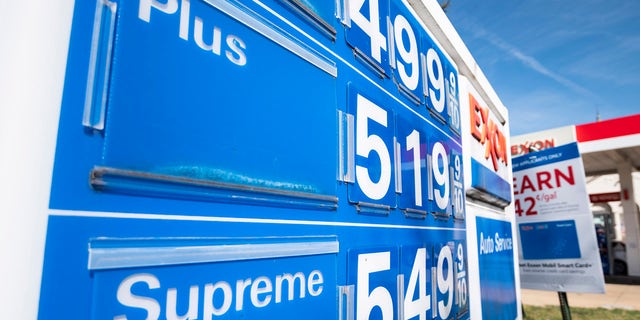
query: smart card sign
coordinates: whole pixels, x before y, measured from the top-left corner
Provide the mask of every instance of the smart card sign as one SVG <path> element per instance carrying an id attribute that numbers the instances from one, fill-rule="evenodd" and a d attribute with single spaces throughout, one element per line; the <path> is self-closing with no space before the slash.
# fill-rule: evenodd
<path id="1" fill-rule="evenodd" d="M 513 159 L 514 174 L 513 183 L 515 212 L 517 217 L 520 248 L 521 287 L 534 289 L 571 292 L 603 292 L 604 284 L 599 253 L 587 195 L 583 165 L 576 142 L 527 154 Z"/>

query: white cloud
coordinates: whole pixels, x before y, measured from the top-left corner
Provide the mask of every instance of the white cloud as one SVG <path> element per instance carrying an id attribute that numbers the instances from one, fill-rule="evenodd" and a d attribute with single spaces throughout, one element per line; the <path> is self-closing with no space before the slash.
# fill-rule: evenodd
<path id="1" fill-rule="evenodd" d="M 610 38 L 602 43 L 597 49 L 585 52 L 569 66 L 566 69 L 569 74 L 580 77 L 601 82 L 609 82 L 620 87 L 631 86 L 637 88 L 640 84 L 640 65 L 636 62 L 640 54 L 640 36 L 620 36 Z"/>
<path id="2" fill-rule="evenodd" d="M 578 93 L 589 96 L 593 98 L 597 97 L 590 91 L 567 78 L 559 74 L 554 72 L 540 63 L 540 62 L 533 57 L 526 54 L 514 46 L 506 42 L 496 35 L 488 32 L 480 27 L 475 28 L 475 34 L 478 38 L 482 38 L 509 55 L 511 57 L 519 61 L 525 66 L 534 71 L 549 78 Z"/>
<path id="3" fill-rule="evenodd" d="M 512 98 L 510 100 L 511 106 L 508 106 L 510 111 L 511 131 L 512 135 L 521 134 L 569 125 L 596 121 L 596 105 L 594 105 L 587 99 L 574 98 L 576 97 L 561 90 L 549 89 L 539 89 L 537 90 L 525 90 L 514 92 L 508 92 Z"/>

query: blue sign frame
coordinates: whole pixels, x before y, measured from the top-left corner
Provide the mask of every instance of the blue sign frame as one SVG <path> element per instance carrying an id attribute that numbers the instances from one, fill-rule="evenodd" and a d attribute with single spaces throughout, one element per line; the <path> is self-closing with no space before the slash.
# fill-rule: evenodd
<path id="1" fill-rule="evenodd" d="M 500 319 L 513 319 L 517 318 L 518 308 L 516 294 L 517 289 L 515 279 L 513 241 L 512 226 L 511 222 L 481 217 L 476 217 L 477 239 L 479 239 L 478 252 L 481 289 L 482 314 L 483 318 Z"/>
<path id="2" fill-rule="evenodd" d="M 449 285 L 449 273 L 466 254 L 465 220 L 451 214 L 452 197 L 447 198 L 448 215 L 433 211 L 433 167 L 429 165 L 430 145 L 439 143 L 438 188 L 453 190 L 451 156 L 462 154 L 459 134 L 429 110 L 424 97 L 415 99 L 396 83 L 386 50 L 379 72 L 354 51 L 368 52 L 353 31 L 358 24 L 346 21 L 344 13 L 317 1 L 168 0 L 164 2 L 137 0 L 76 1 L 72 28 L 53 175 L 39 314 L 40 319 L 75 319 L 154 318 L 224 316 L 229 318 L 336 319 L 342 314 L 355 314 L 366 299 L 358 259 L 369 253 L 389 252 L 390 269 L 377 273 L 380 265 L 371 266 L 369 286 L 389 291 L 394 316 L 399 314 L 398 301 L 418 314 L 431 314 L 437 302 L 466 290 L 467 276 L 454 278 L 466 285 Z M 380 1 L 380 17 L 386 21 L 391 4 L 415 29 L 416 45 L 429 35 L 403 1 Z M 389 180 L 380 198 L 374 200 L 357 167 L 375 184 L 386 174 Z M 374 115 L 359 110 L 362 97 L 385 112 L 386 126 Z M 445 299 L 452 306 L 448 317 L 468 318 L 467 307 Z M 407 155 L 407 136 L 420 132 L 414 144 L 416 157 Z M 438 49 L 444 68 L 457 74 L 454 63 Z M 403 290 L 416 289 L 408 300 L 398 289 L 398 278 L 406 281 Z M 437 295 L 432 290 L 437 276 L 447 279 Z M 406 165 L 420 169 L 419 177 L 402 169 Z M 439 254 L 451 255 L 438 265 Z M 434 89 L 446 96 L 445 85 Z M 400 188 L 401 180 L 415 179 Z M 427 81 L 421 70 L 419 83 Z M 368 130 L 357 130 L 365 122 Z"/>

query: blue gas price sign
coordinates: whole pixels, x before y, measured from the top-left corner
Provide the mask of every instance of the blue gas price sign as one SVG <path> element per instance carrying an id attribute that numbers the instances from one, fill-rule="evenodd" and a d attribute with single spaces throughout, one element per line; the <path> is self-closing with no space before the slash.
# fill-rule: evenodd
<path id="1" fill-rule="evenodd" d="M 40 318 L 95 319 L 298 319 L 447 319 L 468 317 L 465 218 L 456 66 L 406 1 L 372 0 L 315 1 L 279 0 L 98 0 L 76 2 L 52 183 L 47 242 L 40 303 Z"/>

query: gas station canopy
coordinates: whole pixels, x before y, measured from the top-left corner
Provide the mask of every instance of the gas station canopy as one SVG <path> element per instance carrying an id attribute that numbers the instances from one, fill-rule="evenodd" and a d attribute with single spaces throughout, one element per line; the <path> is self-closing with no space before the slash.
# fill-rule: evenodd
<path id="1" fill-rule="evenodd" d="M 614 218 L 614 223 L 619 227 L 621 240 L 626 243 L 626 261 L 629 275 L 640 276 L 640 224 L 637 205 L 640 201 L 640 195 L 634 187 L 634 173 L 640 172 L 640 114 L 636 114 L 618 118 L 577 125 L 558 128 L 520 136 L 512 137 L 511 141 L 512 145 L 511 152 L 514 157 L 530 152 L 553 148 L 577 141 L 585 172 L 586 177 L 601 177 L 607 175 L 614 175 L 616 181 L 613 185 L 609 185 L 606 191 L 590 194 L 591 201 L 599 203 L 604 202 L 619 201 L 617 208 L 621 209 L 620 215 Z"/>
<path id="2" fill-rule="evenodd" d="M 620 163 L 628 161 L 637 172 L 640 167 L 640 114 L 579 125 L 576 125 L 576 134 L 585 170 L 586 175 L 590 176 L 616 173 Z"/>

